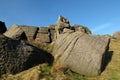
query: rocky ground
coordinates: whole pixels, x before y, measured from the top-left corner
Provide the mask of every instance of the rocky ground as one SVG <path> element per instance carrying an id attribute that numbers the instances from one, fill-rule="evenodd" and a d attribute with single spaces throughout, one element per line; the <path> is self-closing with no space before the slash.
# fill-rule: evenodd
<path id="1" fill-rule="evenodd" d="M 82 75 L 80 75 L 71 71 L 66 69 L 66 70 L 57 71 L 56 73 L 52 73 L 52 65 L 44 64 L 36 66 L 28 70 L 27 70 L 15 75 L 12 75 L 8 73 L 8 74 L 1 76 L 4 77 L 0 80 L 119 80 L 120 78 L 119 79 L 120 73 L 120 49 L 119 51 L 120 47 L 120 40 L 112 39 L 111 40 L 110 44 L 109 48 L 110 46 L 109 52 L 110 50 L 110 55 L 108 59 L 109 60 L 111 61 L 107 64 L 107 65 L 105 69 L 100 76 L 94 77 L 90 77 Z"/>

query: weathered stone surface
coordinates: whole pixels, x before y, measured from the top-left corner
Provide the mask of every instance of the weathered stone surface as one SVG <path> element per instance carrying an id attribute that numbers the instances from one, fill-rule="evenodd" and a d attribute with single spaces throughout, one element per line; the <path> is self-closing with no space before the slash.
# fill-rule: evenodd
<path id="1" fill-rule="evenodd" d="M 63 33 L 71 33 L 75 31 L 67 28 L 64 28 L 63 31 Z"/>
<path id="2" fill-rule="evenodd" d="M 36 36 L 36 37 L 35 41 L 38 43 L 46 43 L 50 42 L 50 38 L 48 34 L 48 28 L 44 27 L 40 27 Z"/>
<path id="3" fill-rule="evenodd" d="M 15 25 L 13 25 L 3 34 L 6 36 L 10 38 L 18 40 L 22 39 L 25 40 L 26 38 L 26 36 L 23 30 L 18 26 L 14 24 Z"/>
<path id="4" fill-rule="evenodd" d="M 44 43 L 42 42 L 46 43 L 50 42 L 50 38 L 49 38 L 48 34 L 46 34 L 38 33 L 35 40 L 36 41 L 39 43 Z"/>
<path id="5" fill-rule="evenodd" d="M 63 33 L 66 33 L 66 31 L 75 32 L 77 31 L 82 32 L 87 34 L 91 34 L 91 32 L 87 27 L 79 25 L 76 25 L 76 24 L 71 27 L 68 19 L 65 18 L 61 16 L 59 16 L 56 24 L 55 25 L 51 24 L 53 25 L 49 25 L 50 38 L 51 42 L 56 40 L 59 35 Z"/>
<path id="6" fill-rule="evenodd" d="M 101 70 L 103 65 L 101 64 L 104 63 L 104 62 L 105 59 L 103 59 L 105 55 L 106 53 L 107 55 L 107 51 L 109 47 L 108 48 L 109 43 L 109 39 L 105 37 L 89 35 L 84 33 L 82 33 L 78 31 L 77 32 L 71 33 L 67 33 L 59 35 L 58 39 L 55 42 L 54 48 L 53 50 L 53 54 L 55 58 L 55 59 L 57 62 L 55 63 L 59 62 L 64 65 L 71 69 L 71 70 L 76 72 L 80 74 L 91 76 L 95 76 L 100 74 L 102 70 Z"/>
<path id="7" fill-rule="evenodd" d="M 103 36 L 108 38 L 111 39 L 113 37 L 111 35 L 107 34 L 103 35 Z"/>
<path id="8" fill-rule="evenodd" d="M 28 40 L 34 40 L 36 37 L 36 33 L 37 35 L 38 28 L 33 26 L 27 26 L 17 25 L 22 28 L 22 29 L 25 33 L 27 37 Z"/>
<path id="9" fill-rule="evenodd" d="M 48 34 L 48 28 L 46 27 L 40 27 L 38 31 L 38 33 Z"/>
<path id="10" fill-rule="evenodd" d="M 65 18 L 61 16 L 60 17 L 59 15 L 58 20 L 55 27 L 56 35 L 56 36 L 60 36 L 58 35 L 62 33 L 64 28 L 70 28 L 70 25 L 68 19 Z"/>
<path id="11" fill-rule="evenodd" d="M 60 17 L 59 15 L 58 20 L 56 24 L 58 26 L 62 28 L 65 28 L 63 27 L 67 28 L 68 27 L 69 29 L 70 25 L 68 19 L 65 18 L 61 16 Z"/>
<path id="12" fill-rule="evenodd" d="M 2 35 L 0 35 L 0 75 L 1 75 L 8 72 L 11 73 L 15 74 L 15 73 L 25 70 L 38 64 L 45 63 L 51 63 L 53 61 L 53 57 L 48 53 L 42 50 L 38 49 L 37 48 L 25 43 L 24 41 L 20 41 L 11 39 L 6 37 Z"/>
<path id="13" fill-rule="evenodd" d="M 4 22 L 0 21 L 0 32 L 1 34 L 5 32 L 7 29 Z"/>
<path id="14" fill-rule="evenodd" d="M 77 31 L 82 32 L 87 34 L 91 34 L 91 32 L 88 28 L 84 26 L 78 25 L 74 24 L 76 25 L 74 25 L 70 28 L 76 32 Z"/>
<path id="15" fill-rule="evenodd" d="M 56 24 L 50 24 L 48 28 L 51 30 L 55 30 L 55 28 Z"/>
<path id="16" fill-rule="evenodd" d="M 118 31 L 114 33 L 113 38 L 119 39 L 120 41 L 120 31 Z"/>
<path id="17" fill-rule="evenodd" d="M 27 40 L 25 39 L 30 40 L 34 40 L 35 39 L 37 34 L 38 28 L 33 26 L 28 26 L 16 25 L 12 25 L 9 29 L 4 35 L 10 38 L 19 40 L 20 39 L 22 38 L 23 40 Z"/>

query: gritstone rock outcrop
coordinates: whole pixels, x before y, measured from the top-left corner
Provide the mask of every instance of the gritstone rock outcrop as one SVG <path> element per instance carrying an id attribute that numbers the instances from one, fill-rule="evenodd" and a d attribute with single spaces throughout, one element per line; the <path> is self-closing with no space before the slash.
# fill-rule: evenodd
<path id="1" fill-rule="evenodd" d="M 53 49 L 53 53 L 50 53 L 54 56 L 55 60 L 54 66 L 58 63 L 59 63 L 73 71 L 77 73 L 90 76 L 94 76 L 99 75 L 102 71 L 104 63 L 106 59 L 106 55 L 109 48 L 109 38 L 102 36 L 98 36 L 92 35 L 90 30 L 87 28 L 83 26 L 77 25 L 70 26 L 69 20 L 61 16 L 59 16 L 57 23 L 54 25 L 50 25 L 49 28 L 43 27 L 23 26 L 19 25 L 15 25 L 11 26 L 8 31 L 3 34 L 6 36 L 0 35 L 0 62 L 1 74 L 6 73 L 7 69 L 8 70 L 13 73 L 15 73 L 23 70 L 30 67 L 34 66 L 34 65 L 39 63 L 53 61 L 53 58 L 45 52 L 25 43 L 26 42 L 20 40 L 24 40 L 33 41 L 36 43 L 41 45 L 42 42 L 42 44 L 44 43 L 48 44 L 52 43 L 52 45 L 50 49 Z M 49 46 L 46 47 L 49 48 Z"/>

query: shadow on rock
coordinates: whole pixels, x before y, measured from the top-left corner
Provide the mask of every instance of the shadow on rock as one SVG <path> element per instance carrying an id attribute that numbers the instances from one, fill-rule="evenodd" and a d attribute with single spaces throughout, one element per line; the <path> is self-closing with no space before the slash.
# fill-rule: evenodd
<path id="1" fill-rule="evenodd" d="M 31 54 L 28 58 L 28 60 L 22 65 L 26 66 L 24 68 L 25 70 L 30 68 L 39 64 L 46 63 L 48 63 L 50 65 L 53 63 L 54 59 L 54 57 L 49 53 L 48 52 L 41 49 L 37 49 L 39 50 L 39 55 L 37 50 L 37 52 L 35 51 L 32 52 L 35 54 Z M 32 47 L 37 48 L 35 47 L 31 45 Z"/>
<path id="2" fill-rule="evenodd" d="M 54 60 L 53 56 L 49 53 L 41 49 L 39 49 L 31 45 L 26 43 L 25 41 L 15 40 L 8 38 L 3 35 L 0 35 L 0 76 L 7 73 L 15 74 L 30 68 L 39 64 L 45 63 L 52 64 L 53 60 Z"/>
<path id="3" fill-rule="evenodd" d="M 106 68 L 108 64 L 111 60 L 112 59 L 113 51 L 109 51 L 105 53 L 102 58 L 102 62 L 101 65 L 102 63 L 101 68 L 101 72 L 103 72 Z"/>

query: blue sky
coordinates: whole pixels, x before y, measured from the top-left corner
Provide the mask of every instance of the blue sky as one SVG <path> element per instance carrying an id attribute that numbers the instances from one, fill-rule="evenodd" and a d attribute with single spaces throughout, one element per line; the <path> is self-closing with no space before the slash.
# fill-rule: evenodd
<path id="1" fill-rule="evenodd" d="M 0 0 L 0 20 L 6 23 L 6 25 L 8 28 L 13 24 L 25 25 L 38 26 L 47 26 L 50 24 L 55 24 L 59 15 L 61 15 L 69 19 L 71 25 L 74 24 L 78 24 L 86 26 L 91 30 L 93 34 L 110 34 L 112 35 L 115 31 L 119 31 L 120 29 L 120 0 Z"/>

